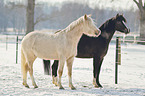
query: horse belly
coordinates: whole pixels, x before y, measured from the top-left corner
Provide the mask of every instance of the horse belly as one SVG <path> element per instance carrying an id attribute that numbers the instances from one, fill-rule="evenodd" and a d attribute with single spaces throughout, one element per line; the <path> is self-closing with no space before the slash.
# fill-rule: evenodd
<path id="1" fill-rule="evenodd" d="M 90 50 L 92 49 L 88 47 L 80 47 L 79 49 L 78 47 L 77 56 L 75 57 L 82 58 L 92 58 L 94 55 L 94 50 Z"/>
<path id="2" fill-rule="evenodd" d="M 54 59 L 58 60 L 58 51 L 57 53 L 58 49 L 56 46 L 55 44 L 54 46 L 54 42 L 48 42 L 44 44 L 43 43 L 39 43 L 35 44 L 34 48 L 33 49 L 35 55 L 40 58 L 45 59 L 47 59 L 56 60 Z"/>
<path id="3" fill-rule="evenodd" d="M 81 54 L 78 53 L 76 57 L 79 58 L 93 58 L 93 54 L 86 54 L 88 53 L 84 54 L 85 53 Z"/>
<path id="4" fill-rule="evenodd" d="M 39 51 L 34 51 L 34 53 L 37 57 L 42 59 L 49 60 L 49 59 L 52 60 L 58 60 L 58 53 L 57 55 L 56 51 L 50 50 L 45 51 L 41 50 Z"/>

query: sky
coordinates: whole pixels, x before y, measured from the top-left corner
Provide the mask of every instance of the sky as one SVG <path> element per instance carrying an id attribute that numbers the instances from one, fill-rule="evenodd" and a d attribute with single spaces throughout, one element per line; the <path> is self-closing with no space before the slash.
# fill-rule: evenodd
<path id="1" fill-rule="evenodd" d="M 113 0 L 115 1 L 111 0 L 35 0 L 38 1 L 51 2 L 53 4 L 58 3 L 56 4 L 60 4 L 64 2 L 65 1 L 70 1 L 74 2 L 85 3 L 86 1 L 87 5 L 88 3 L 90 7 L 95 8 L 93 7 L 98 6 L 100 8 L 107 8 L 119 10 L 124 10 L 128 9 L 126 10 L 130 9 L 134 10 L 138 9 L 137 5 L 135 4 L 133 0 Z M 145 1 L 145 0 L 142 0 L 144 1 Z M 111 2 L 112 1 L 114 2 Z"/>
<path id="2" fill-rule="evenodd" d="M 54 5 L 54 4 L 59 6 L 64 2 L 68 1 L 82 3 L 87 3 L 91 8 L 95 8 L 96 6 L 100 8 L 108 8 L 118 10 L 131 10 L 129 9 L 134 10 L 138 9 L 137 5 L 135 4 L 133 0 L 34 0 L 37 2 L 35 3 L 40 2 L 48 2 L 52 5 Z M 20 1 L 24 2 L 28 0 L 4 0 L 7 1 L 14 1 L 15 2 L 16 1 Z M 145 0 L 143 0 L 144 1 L 145 3 Z M 114 2 L 111 2 L 112 1 Z"/>

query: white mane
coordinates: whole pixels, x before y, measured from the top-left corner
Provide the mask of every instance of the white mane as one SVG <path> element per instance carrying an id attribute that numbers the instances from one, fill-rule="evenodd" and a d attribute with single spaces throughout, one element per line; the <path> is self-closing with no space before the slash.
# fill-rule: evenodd
<path id="1" fill-rule="evenodd" d="M 57 31 L 54 33 L 65 32 L 69 32 L 70 31 L 80 24 L 81 24 L 86 21 L 84 17 L 85 16 L 83 16 L 79 18 L 68 25 L 65 29 Z M 92 19 L 92 17 L 91 19 L 88 15 L 87 20 L 88 21 L 93 22 L 94 23 Z"/>

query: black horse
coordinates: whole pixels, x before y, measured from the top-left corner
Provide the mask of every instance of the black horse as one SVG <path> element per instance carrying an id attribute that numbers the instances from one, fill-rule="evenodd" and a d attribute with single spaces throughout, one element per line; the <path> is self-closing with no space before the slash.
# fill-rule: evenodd
<path id="1" fill-rule="evenodd" d="M 130 29 L 125 25 L 126 21 L 126 19 L 121 15 L 117 14 L 116 16 L 108 20 L 103 24 L 101 26 L 99 29 L 101 30 L 101 35 L 98 37 L 90 37 L 86 35 L 83 35 L 80 40 L 78 45 L 77 52 L 77 56 L 75 57 L 82 58 L 93 58 L 93 72 L 94 76 L 93 83 L 95 87 L 102 87 L 102 86 L 99 81 L 99 76 L 101 67 L 104 57 L 107 53 L 109 45 L 110 42 L 115 32 L 115 31 L 119 31 L 126 34 L 130 32 Z M 56 77 L 57 76 L 58 60 L 55 60 L 53 65 L 52 66 L 52 76 Z M 50 65 L 50 61 L 46 60 L 44 60 L 44 64 L 45 72 L 47 72 L 48 74 L 49 69 L 48 69 Z"/>

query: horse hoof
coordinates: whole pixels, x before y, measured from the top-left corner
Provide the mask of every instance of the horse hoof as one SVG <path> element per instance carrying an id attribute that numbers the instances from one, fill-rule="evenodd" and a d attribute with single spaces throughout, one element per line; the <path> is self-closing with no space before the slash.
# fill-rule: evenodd
<path id="1" fill-rule="evenodd" d="M 55 82 L 55 86 L 58 86 L 57 82 L 56 84 Z"/>
<path id="2" fill-rule="evenodd" d="M 99 86 L 99 88 L 104 88 L 101 86 Z"/>
<path id="3" fill-rule="evenodd" d="M 24 83 L 23 84 L 26 88 L 30 88 L 28 84 Z"/>
<path id="4" fill-rule="evenodd" d="M 56 86 L 58 86 L 57 79 L 58 78 L 53 76 L 52 79 L 52 83 Z"/>
<path id="5" fill-rule="evenodd" d="M 94 85 L 95 88 L 99 88 L 99 86 L 98 85 Z"/>
<path id="6" fill-rule="evenodd" d="M 64 90 L 64 88 L 63 87 L 59 87 L 59 89 Z"/>
<path id="7" fill-rule="evenodd" d="M 104 88 L 101 86 L 96 85 L 93 87 L 98 88 Z"/>
<path id="8" fill-rule="evenodd" d="M 38 88 L 38 86 L 34 86 L 34 89 Z"/>
<path id="9" fill-rule="evenodd" d="M 71 90 L 76 90 L 76 88 L 74 87 L 72 87 Z"/>
<path id="10" fill-rule="evenodd" d="M 24 87 L 29 88 L 31 88 L 27 85 Z"/>
<path id="11" fill-rule="evenodd" d="M 54 82 L 52 82 L 55 86 L 59 86 L 58 83 Z"/>
<path id="12" fill-rule="evenodd" d="M 56 86 L 59 86 L 57 82 L 54 82 L 55 87 Z"/>
<path id="13" fill-rule="evenodd" d="M 73 85 L 69 85 L 69 86 L 71 89 L 72 90 L 76 90 L 76 89 Z"/>

